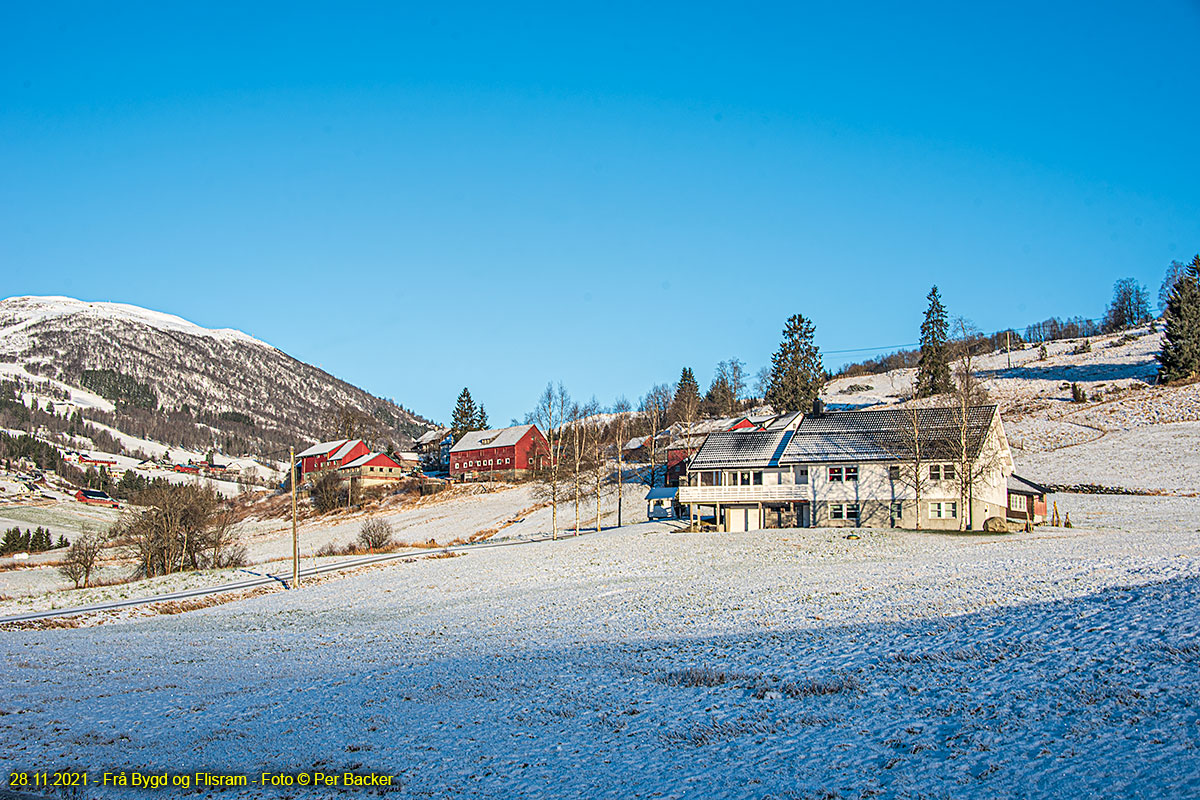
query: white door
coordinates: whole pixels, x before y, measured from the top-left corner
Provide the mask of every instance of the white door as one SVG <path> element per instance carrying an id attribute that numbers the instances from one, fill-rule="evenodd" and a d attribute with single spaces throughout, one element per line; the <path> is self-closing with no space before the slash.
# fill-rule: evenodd
<path id="1" fill-rule="evenodd" d="M 727 532 L 744 532 L 748 530 L 747 525 L 747 509 L 743 508 L 729 508 L 726 513 L 727 527 Z"/>

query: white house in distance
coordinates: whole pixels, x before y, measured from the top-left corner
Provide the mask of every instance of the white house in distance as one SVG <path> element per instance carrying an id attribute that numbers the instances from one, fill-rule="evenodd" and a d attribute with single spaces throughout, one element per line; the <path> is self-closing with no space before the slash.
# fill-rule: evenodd
<path id="1" fill-rule="evenodd" d="M 826 412 L 818 402 L 812 414 L 806 415 L 793 427 L 774 430 L 729 431 L 711 434 L 691 461 L 677 494 L 694 524 L 703 513 L 714 515 L 718 530 L 733 531 L 812 526 L 916 527 L 918 513 L 922 528 L 957 529 L 965 514 L 969 527 L 980 528 L 991 517 L 1005 518 L 1008 501 L 1007 477 L 1013 473 L 1013 463 L 997 406 L 971 406 L 964 427 L 960 413 L 951 408 L 923 408 L 916 411 L 892 408 Z M 962 507 L 956 470 L 960 468 L 962 433 L 966 432 L 967 458 L 974 466 L 968 507 Z M 918 509 L 914 484 L 918 475 L 922 494 Z"/>

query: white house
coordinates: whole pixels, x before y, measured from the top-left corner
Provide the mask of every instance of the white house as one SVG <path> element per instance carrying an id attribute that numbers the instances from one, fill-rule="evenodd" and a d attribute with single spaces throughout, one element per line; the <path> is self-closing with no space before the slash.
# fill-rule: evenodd
<path id="1" fill-rule="evenodd" d="M 720 531 L 813 526 L 916 527 L 919 514 L 921 528 L 958 529 L 964 518 L 969 528 L 981 528 L 986 518 L 1006 516 L 1008 478 L 1014 467 L 997 406 L 970 406 L 963 425 L 962 414 L 953 408 L 877 409 L 826 412 L 818 408 L 792 428 L 711 433 L 692 459 L 679 490 L 678 501 L 688 507 L 691 520 L 712 514 Z M 958 474 L 966 464 L 971 472 L 967 502 L 964 506 Z"/>

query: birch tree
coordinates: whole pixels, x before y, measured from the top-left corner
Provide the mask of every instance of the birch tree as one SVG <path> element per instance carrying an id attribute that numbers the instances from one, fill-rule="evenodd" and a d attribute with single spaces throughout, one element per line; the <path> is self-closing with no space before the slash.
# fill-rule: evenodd
<path id="1" fill-rule="evenodd" d="M 903 418 L 896 455 L 900 458 L 899 471 L 899 479 L 902 484 L 913 491 L 916 506 L 915 527 L 917 531 L 921 529 L 921 513 L 923 496 L 928 483 L 927 462 L 930 455 L 928 446 L 929 432 L 924 429 L 921 409 L 912 401 L 903 411 Z"/>
<path id="2" fill-rule="evenodd" d="M 648 485 L 652 487 L 656 485 L 657 434 L 667 417 L 672 402 L 672 389 L 666 384 L 657 384 L 642 398 L 641 409 L 644 421 L 648 424 L 649 430 L 648 435 L 649 457 Z"/>
<path id="3" fill-rule="evenodd" d="M 538 475 L 542 481 L 539 493 L 550 501 L 552 512 L 552 538 L 557 539 L 558 530 L 557 519 L 557 507 L 562 491 L 562 472 L 564 443 L 563 438 L 563 429 L 571 403 L 569 395 L 561 383 L 556 386 L 550 381 L 540 397 L 532 415 L 533 422 L 543 431 L 547 441 L 548 449 L 547 458 L 539 464 Z"/>
<path id="4" fill-rule="evenodd" d="M 615 446 L 618 504 L 618 525 L 622 524 L 623 496 L 623 449 L 630 431 L 631 413 L 631 407 L 629 402 L 623 395 L 613 403 L 613 420 L 610 428 L 612 432 Z"/>
<path id="5" fill-rule="evenodd" d="M 568 478 L 573 492 L 574 512 L 574 526 L 575 536 L 579 534 L 581 526 L 581 502 L 586 499 L 592 471 L 593 441 L 596 437 L 596 422 L 595 417 L 599 412 L 599 404 L 594 399 L 586 404 L 572 403 L 567 413 L 565 437 L 568 457 Z M 597 505 L 600 497 L 597 493 Z"/>
<path id="6" fill-rule="evenodd" d="M 960 317 L 955 321 L 958 355 L 952 378 L 952 415 L 956 436 L 954 453 L 955 475 L 960 501 L 959 527 L 961 531 L 973 526 L 971 505 L 974 485 L 994 466 L 1000 455 L 984 448 L 988 430 L 977 434 L 972 430 L 971 407 L 984 404 L 988 398 L 974 370 L 972 345 L 977 335 L 975 328 L 966 320 Z"/>

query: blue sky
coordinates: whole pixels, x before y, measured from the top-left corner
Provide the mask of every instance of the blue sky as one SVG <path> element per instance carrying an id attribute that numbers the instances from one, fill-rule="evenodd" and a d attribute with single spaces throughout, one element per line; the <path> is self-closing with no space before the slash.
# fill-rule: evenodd
<path id="1" fill-rule="evenodd" d="M 1200 7 L 1196 2 L 1038 4 L 598 4 L 571 11 L 561 6 L 296 4 L 5 4 L 0 11 L 0 254 L 5 295 L 54 294 L 138 304 L 214 327 L 237 327 L 344 379 L 443 421 L 464 384 L 499 423 L 524 415 L 547 380 L 561 381 L 579 398 L 636 397 L 690 365 L 705 386 L 717 361 L 737 355 L 754 371 L 767 362 L 789 314 L 810 316 L 826 351 L 913 342 L 931 283 L 940 285 L 948 309 L 989 331 L 1058 315 L 1099 316 L 1118 277 L 1134 276 L 1156 293 L 1167 263 L 1200 252 L 1200 87 L 1196 62 Z M 827 367 L 870 354 L 830 354 Z"/>

